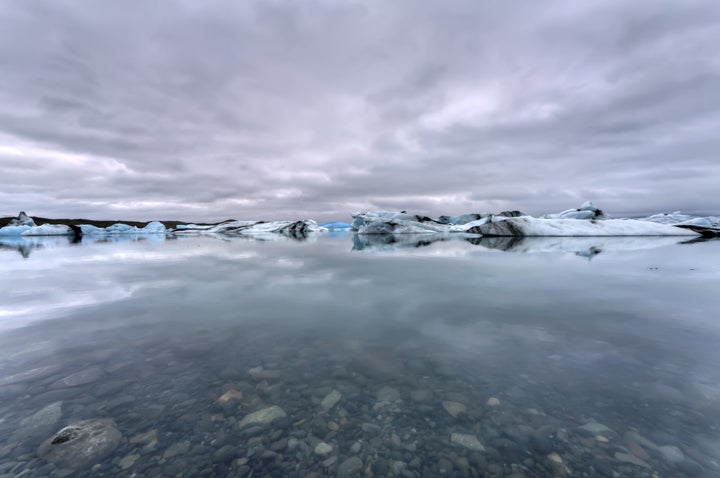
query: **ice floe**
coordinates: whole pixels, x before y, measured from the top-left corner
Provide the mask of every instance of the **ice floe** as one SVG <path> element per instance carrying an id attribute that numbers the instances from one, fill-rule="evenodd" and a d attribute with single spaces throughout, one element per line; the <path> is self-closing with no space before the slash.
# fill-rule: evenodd
<path id="1" fill-rule="evenodd" d="M 694 232 L 669 225 L 631 219 L 584 220 L 580 219 L 551 219 L 523 216 L 515 218 L 503 218 L 499 220 L 494 219 L 478 227 L 476 231 L 484 236 L 670 236 L 697 235 Z"/>
<path id="2" fill-rule="evenodd" d="M 699 234 L 709 235 L 712 233 L 702 228 L 715 228 L 715 218 L 680 217 L 676 215 L 671 219 L 664 216 L 639 219 L 612 219 L 591 202 L 587 201 L 578 208 L 536 217 L 525 215 L 519 211 L 506 211 L 497 215 L 482 213 L 467 214 L 456 216 L 441 216 L 436 220 L 425 216 L 409 214 L 405 212 L 371 211 L 353 213 L 352 229 L 361 234 L 411 234 L 454 233 L 474 234 L 486 236 L 691 236 Z"/>

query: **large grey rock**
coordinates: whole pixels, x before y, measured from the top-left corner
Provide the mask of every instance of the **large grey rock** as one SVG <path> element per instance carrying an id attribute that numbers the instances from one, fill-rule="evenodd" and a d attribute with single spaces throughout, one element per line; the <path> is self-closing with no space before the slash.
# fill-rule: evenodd
<path id="1" fill-rule="evenodd" d="M 239 423 L 238 427 L 242 429 L 250 425 L 266 425 L 277 419 L 282 418 L 287 416 L 284 410 L 278 406 L 271 406 L 246 415 Z"/>
<path id="2" fill-rule="evenodd" d="M 38 456 L 62 469 L 77 470 L 88 468 L 95 464 L 100 462 L 112 453 L 119 444 L 122 437 L 113 420 L 107 419 L 90 419 L 77 422 L 65 427 L 43 442 L 38 449 Z"/>

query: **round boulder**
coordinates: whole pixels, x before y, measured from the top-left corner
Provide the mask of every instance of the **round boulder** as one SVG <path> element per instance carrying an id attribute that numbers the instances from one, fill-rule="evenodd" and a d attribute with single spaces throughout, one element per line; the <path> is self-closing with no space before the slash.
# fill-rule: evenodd
<path id="1" fill-rule="evenodd" d="M 112 419 L 90 419 L 77 422 L 67 426 L 60 430 L 40 445 L 38 449 L 38 456 L 43 459 L 54 464 L 60 468 L 75 470 L 87 468 L 100 462 L 111 454 L 119 444 L 122 436 Z"/>

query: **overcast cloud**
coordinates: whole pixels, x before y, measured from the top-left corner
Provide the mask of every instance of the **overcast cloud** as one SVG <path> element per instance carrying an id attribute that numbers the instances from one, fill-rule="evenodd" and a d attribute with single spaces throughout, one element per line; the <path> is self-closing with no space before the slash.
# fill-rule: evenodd
<path id="1" fill-rule="evenodd" d="M 0 216 L 21 211 L 40 216 L 139 219 L 346 219 L 357 209 L 404 209 L 429 215 L 514 209 L 537 213 L 567 209 L 589 198 L 612 214 L 680 210 L 720 213 L 720 4 L 717 0 L 577 1 L 330 1 L 53 1 L 19 0 L 0 4 Z"/>

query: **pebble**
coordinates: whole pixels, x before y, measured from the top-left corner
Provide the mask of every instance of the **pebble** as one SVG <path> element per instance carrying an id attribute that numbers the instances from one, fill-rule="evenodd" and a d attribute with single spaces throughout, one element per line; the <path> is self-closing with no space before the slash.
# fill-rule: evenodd
<path id="1" fill-rule="evenodd" d="M 379 402 L 394 402 L 400 400 L 400 394 L 398 390 L 389 386 L 385 386 L 378 390 L 376 396 Z"/>
<path id="2" fill-rule="evenodd" d="M 487 401 L 487 405 L 491 407 L 495 407 L 500 405 L 500 403 L 501 403 L 499 399 L 495 397 L 490 397 Z"/>
<path id="3" fill-rule="evenodd" d="M 239 423 L 238 426 L 241 429 L 251 425 L 266 425 L 277 419 L 282 418 L 287 416 L 284 410 L 278 406 L 271 406 L 246 415 Z"/>
<path id="4" fill-rule="evenodd" d="M 338 466 L 337 473 L 338 478 L 350 478 L 357 473 L 361 471 L 363 467 L 363 462 L 358 456 L 354 456 L 349 458 L 344 461 Z"/>
<path id="5" fill-rule="evenodd" d="M 671 446 L 667 445 L 658 447 L 657 449 L 662 455 L 665 460 L 670 463 L 676 464 L 682 462 L 685 458 L 683 452 L 679 448 L 675 446 Z"/>
<path id="6" fill-rule="evenodd" d="M 592 435 L 596 435 L 606 433 L 614 434 L 613 430 L 606 426 L 600 423 L 594 421 L 590 421 L 585 424 L 577 428 L 580 430 L 586 432 Z"/>
<path id="7" fill-rule="evenodd" d="M 614 458 L 619 461 L 626 463 L 628 463 L 650 469 L 652 467 L 648 463 L 640 459 L 629 453 L 624 453 L 618 452 L 614 454 Z"/>
<path id="8" fill-rule="evenodd" d="M 242 391 L 231 389 L 226 392 L 219 397 L 217 401 L 220 404 L 224 404 L 228 403 L 232 401 L 243 399 L 243 395 Z"/>
<path id="9" fill-rule="evenodd" d="M 467 409 L 465 405 L 461 403 L 453 401 L 443 401 L 442 404 L 443 408 L 454 418 L 457 418 L 458 415 L 462 413 L 466 413 Z"/>
<path id="10" fill-rule="evenodd" d="M 456 433 L 452 433 L 450 439 L 452 444 L 461 446 L 468 449 L 476 451 L 485 451 L 485 448 L 476 436 L 470 434 Z"/>
<path id="11" fill-rule="evenodd" d="M 333 448 L 330 444 L 323 442 L 321 442 L 316 445 L 314 449 L 314 453 L 321 456 L 326 455 L 332 452 Z"/>
<path id="12" fill-rule="evenodd" d="M 127 455 L 118 463 L 121 468 L 121 469 L 125 470 L 133 466 L 134 464 L 140 456 L 139 454 L 131 454 Z"/>
<path id="13" fill-rule="evenodd" d="M 333 389 L 330 393 L 325 396 L 321 402 L 321 406 L 324 411 L 328 411 L 334 407 L 342 398 L 342 394 L 337 390 Z"/>

